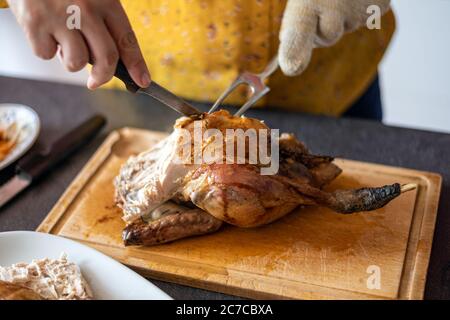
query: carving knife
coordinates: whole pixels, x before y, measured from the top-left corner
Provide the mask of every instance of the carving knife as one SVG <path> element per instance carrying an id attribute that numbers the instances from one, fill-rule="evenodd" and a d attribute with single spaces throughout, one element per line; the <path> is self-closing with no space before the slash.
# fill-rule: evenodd
<path id="1" fill-rule="evenodd" d="M 132 79 L 127 70 L 125 66 L 121 60 L 119 60 L 115 73 L 115 77 L 121 80 L 125 84 L 128 91 L 134 93 L 139 93 L 147 95 L 157 100 L 165 105 L 182 114 L 189 117 L 194 116 L 198 116 L 202 114 L 201 112 L 191 105 L 171 92 L 161 86 L 154 81 L 153 80 L 148 88 L 140 88 Z"/>
<path id="2" fill-rule="evenodd" d="M 64 136 L 53 143 L 49 149 L 45 150 L 37 150 L 23 157 L 18 163 L 16 167 L 16 172 L 13 178 L 0 187 L 0 208 L 35 181 L 54 168 L 54 167 L 93 137 L 102 129 L 106 122 L 104 116 L 96 115 L 68 133 Z"/>

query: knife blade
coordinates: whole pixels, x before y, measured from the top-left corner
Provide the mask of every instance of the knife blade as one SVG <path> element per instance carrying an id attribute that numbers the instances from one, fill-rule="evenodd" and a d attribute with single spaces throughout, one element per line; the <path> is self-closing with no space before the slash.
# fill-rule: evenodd
<path id="1" fill-rule="evenodd" d="M 103 127 L 106 123 L 106 119 L 103 116 L 95 115 L 53 143 L 48 149 L 35 151 L 27 155 L 18 162 L 15 175 L 8 181 L 0 187 L 0 208 L 6 204 L 18 194 L 44 175 L 62 161 L 96 135 Z"/>
<path id="2" fill-rule="evenodd" d="M 189 117 L 195 117 L 201 115 L 202 113 L 194 107 L 182 99 L 153 81 L 148 88 L 140 88 L 134 81 L 129 74 L 127 69 L 121 60 L 119 60 L 116 69 L 115 73 L 115 77 L 121 80 L 126 86 L 127 90 L 133 93 L 141 93 L 149 96 L 157 100 L 165 105 L 182 114 Z"/>
<path id="3" fill-rule="evenodd" d="M 166 89 L 160 86 L 160 85 L 153 81 L 147 89 L 139 88 L 138 93 L 145 94 L 152 97 L 162 103 L 176 111 L 188 117 L 201 115 L 201 112 L 189 104 Z"/>
<path id="4" fill-rule="evenodd" d="M 26 175 L 16 174 L 15 176 L 3 185 L 0 189 L 0 208 L 2 207 L 13 198 L 22 191 L 28 187 L 31 183 L 31 179 L 29 179 Z"/>

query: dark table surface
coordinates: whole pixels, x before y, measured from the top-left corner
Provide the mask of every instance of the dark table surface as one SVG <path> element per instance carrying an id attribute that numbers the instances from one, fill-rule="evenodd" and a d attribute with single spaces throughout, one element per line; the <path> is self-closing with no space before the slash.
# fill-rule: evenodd
<path id="1" fill-rule="evenodd" d="M 41 118 L 42 131 L 35 149 L 47 145 L 95 113 L 100 113 L 108 117 L 108 125 L 100 135 L 43 179 L 20 195 L 12 202 L 0 209 L 0 231 L 33 230 L 38 226 L 76 175 L 112 129 L 128 126 L 169 131 L 178 114 L 144 96 L 134 96 L 125 92 L 104 90 L 91 92 L 82 87 L 4 77 L 0 77 L 0 103 L 18 103 L 28 105 L 35 109 Z M 264 119 L 270 127 L 279 128 L 281 132 L 293 132 L 308 145 L 313 152 L 351 159 L 434 172 L 443 175 L 443 184 L 425 292 L 425 299 L 450 299 L 450 135 L 385 126 L 375 122 L 352 119 L 339 119 L 288 112 L 272 109 L 250 111 L 246 115 Z M 158 281 L 153 282 L 176 299 L 213 299 L 234 298 L 226 295 Z M 12 167 L 0 174 L 0 182 L 6 180 L 12 171 Z M 200 110 L 206 107 L 199 105 Z"/>

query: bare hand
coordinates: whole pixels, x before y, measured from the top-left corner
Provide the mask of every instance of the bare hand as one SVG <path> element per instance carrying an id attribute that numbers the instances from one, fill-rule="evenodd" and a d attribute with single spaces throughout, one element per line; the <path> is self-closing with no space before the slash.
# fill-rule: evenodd
<path id="1" fill-rule="evenodd" d="M 147 87 L 150 83 L 150 75 L 130 23 L 119 0 L 7 0 L 12 11 L 25 32 L 30 43 L 36 55 L 44 59 L 52 59 L 58 51 L 66 69 L 72 72 L 78 71 L 84 68 L 89 61 L 93 66 L 87 85 L 91 89 L 95 89 L 109 81 L 113 77 L 119 57 L 123 61 L 134 81 L 142 87 Z M 76 5 L 80 8 L 81 18 L 81 29 L 68 29 L 67 22 L 68 15 L 66 11 L 70 5 Z"/>

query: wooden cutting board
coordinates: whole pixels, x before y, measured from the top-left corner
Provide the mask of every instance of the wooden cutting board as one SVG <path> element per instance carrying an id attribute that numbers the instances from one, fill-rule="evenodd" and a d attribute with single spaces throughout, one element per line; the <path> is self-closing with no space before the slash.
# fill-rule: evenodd
<path id="1" fill-rule="evenodd" d="M 335 161 L 345 171 L 329 188 L 355 188 L 363 186 L 379 186 L 396 182 L 417 184 L 417 190 L 402 195 L 384 208 L 374 212 L 349 215 L 339 215 L 325 208 L 314 207 L 299 210 L 270 225 L 253 229 L 243 229 L 227 226 L 214 234 L 186 239 L 172 243 L 151 247 L 124 247 L 121 240 L 121 232 L 124 226 L 121 216 L 121 210 L 115 207 L 113 198 L 114 190 L 112 182 L 120 167 L 129 156 L 147 149 L 166 135 L 162 133 L 126 128 L 111 134 L 76 178 L 37 230 L 59 235 L 85 243 L 111 256 L 148 277 L 251 298 L 344 299 L 422 299 L 423 295 L 442 178 L 436 174 L 345 160 Z"/>

